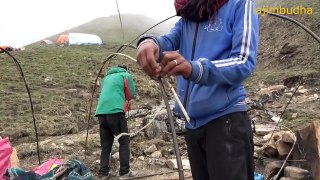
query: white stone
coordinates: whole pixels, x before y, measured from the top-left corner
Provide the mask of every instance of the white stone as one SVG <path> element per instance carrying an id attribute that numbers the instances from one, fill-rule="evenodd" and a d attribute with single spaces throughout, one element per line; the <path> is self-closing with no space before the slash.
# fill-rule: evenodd
<path id="1" fill-rule="evenodd" d="M 170 159 L 166 161 L 167 166 L 171 169 L 174 170 L 178 169 L 178 167 L 176 159 Z M 189 169 L 190 167 L 190 165 L 189 160 L 186 159 L 182 159 L 182 163 L 183 169 Z"/>
<path id="2" fill-rule="evenodd" d="M 153 158 L 158 158 L 162 157 L 162 153 L 160 151 L 156 151 L 154 152 L 149 156 Z"/>
<path id="3" fill-rule="evenodd" d="M 75 144 L 74 141 L 70 140 L 66 139 L 68 140 L 65 140 L 64 142 L 67 146 L 71 146 Z"/>
<path id="4" fill-rule="evenodd" d="M 137 158 L 141 161 L 144 161 L 145 160 L 144 156 L 140 156 Z"/>
<path id="5" fill-rule="evenodd" d="M 296 118 L 298 114 L 297 113 L 293 113 L 292 116 L 292 118 Z"/>
<path id="6" fill-rule="evenodd" d="M 282 121 L 282 119 L 280 119 L 280 116 L 273 116 L 271 119 L 275 122 L 277 123 Z"/>
<path id="7" fill-rule="evenodd" d="M 113 157 L 111 158 L 118 160 L 119 160 L 119 152 L 117 152 L 111 156 Z"/>
<path id="8" fill-rule="evenodd" d="M 152 154 L 154 152 L 158 150 L 155 144 L 152 144 L 151 146 L 147 148 L 144 152 L 146 155 Z"/>
<path id="9" fill-rule="evenodd" d="M 304 169 L 292 166 L 287 166 L 286 168 L 285 166 L 284 173 L 285 177 L 289 177 L 299 179 L 308 179 L 311 175 L 309 171 Z"/>

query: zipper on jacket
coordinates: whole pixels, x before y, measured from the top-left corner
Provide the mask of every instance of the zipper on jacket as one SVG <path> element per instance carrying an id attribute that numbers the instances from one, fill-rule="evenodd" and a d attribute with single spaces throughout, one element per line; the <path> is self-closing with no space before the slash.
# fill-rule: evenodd
<path id="1" fill-rule="evenodd" d="M 199 26 L 199 22 L 197 22 L 195 31 L 193 41 L 192 51 L 191 60 L 192 61 L 194 60 L 195 50 L 196 45 L 197 37 Z M 184 104 L 183 104 L 185 109 L 187 110 L 187 106 L 189 98 L 189 92 L 190 80 L 188 80 L 187 84 L 186 91 L 184 99 Z"/>

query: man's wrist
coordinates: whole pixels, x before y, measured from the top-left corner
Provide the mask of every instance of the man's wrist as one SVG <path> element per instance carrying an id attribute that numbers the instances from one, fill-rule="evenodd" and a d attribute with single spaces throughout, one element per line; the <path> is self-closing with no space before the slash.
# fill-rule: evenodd
<path id="1" fill-rule="evenodd" d="M 143 44 L 147 43 L 151 43 L 155 45 L 158 49 L 159 51 L 159 46 L 158 45 L 154 40 L 150 38 L 151 39 L 146 39 L 139 43 L 137 47 L 138 50 Z"/>
<path id="2" fill-rule="evenodd" d="M 192 66 L 190 62 L 187 62 L 187 66 L 186 71 L 182 74 L 185 79 L 189 79 L 191 77 L 192 71 Z"/>

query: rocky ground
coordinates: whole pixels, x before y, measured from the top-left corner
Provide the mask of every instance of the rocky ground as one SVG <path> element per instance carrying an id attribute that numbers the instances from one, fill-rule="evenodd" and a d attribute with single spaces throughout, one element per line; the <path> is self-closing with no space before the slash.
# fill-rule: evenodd
<path id="1" fill-rule="evenodd" d="M 316 92 L 301 85 L 298 89 L 293 88 L 289 88 L 283 85 L 275 85 L 260 89 L 255 95 L 247 97 L 247 102 L 250 108 L 248 112 L 255 125 L 255 133 L 254 139 L 255 147 L 256 171 L 269 177 L 275 174 L 274 166 L 279 169 L 290 151 L 294 141 L 294 132 L 298 130 L 291 126 L 288 122 L 293 121 L 299 117 L 301 112 L 304 112 L 308 105 L 319 106 L 320 98 Z M 131 163 L 132 169 L 137 171 L 140 176 L 144 176 L 159 173 L 169 173 L 156 176 L 148 177 L 145 179 L 178 179 L 178 172 L 170 173 L 172 170 L 176 170 L 175 158 L 172 139 L 167 119 L 167 113 L 164 107 L 154 106 L 146 103 L 139 106 L 139 108 L 134 109 L 129 112 L 129 126 L 130 132 L 135 134 L 131 139 Z M 96 175 L 99 165 L 100 146 L 98 125 L 95 125 L 89 130 L 88 149 L 86 157 L 84 153 L 86 135 L 85 131 L 80 133 L 46 138 L 40 142 L 41 157 L 43 161 L 51 157 L 58 157 L 63 160 L 76 159 L 82 160 Z M 37 160 L 35 143 L 22 143 L 16 147 L 20 159 L 21 167 L 28 169 L 36 166 Z M 178 135 L 178 141 L 180 153 L 183 160 L 183 165 L 186 170 L 185 176 L 191 179 L 185 141 L 183 137 L 184 128 L 183 121 L 176 119 L 176 128 Z M 113 171 L 117 172 L 119 165 L 118 143 L 115 143 L 112 152 L 112 157 L 111 161 Z M 265 168 L 270 162 L 278 164 L 272 166 L 272 168 Z M 137 133 L 143 127 L 151 121 L 153 122 L 143 130 Z M 292 99 L 284 114 L 283 112 L 290 99 Z M 272 131 L 276 131 L 271 142 L 270 142 Z M 306 107 L 301 109 L 291 109 L 294 107 Z M 301 168 L 305 162 L 304 160 L 300 165 Z M 291 154 L 290 161 L 294 160 Z M 299 125 L 299 129 L 304 128 Z M 289 128 L 283 124 L 289 125 Z M 281 140 L 288 139 L 284 142 Z M 308 126 L 307 122 L 304 126 Z"/>

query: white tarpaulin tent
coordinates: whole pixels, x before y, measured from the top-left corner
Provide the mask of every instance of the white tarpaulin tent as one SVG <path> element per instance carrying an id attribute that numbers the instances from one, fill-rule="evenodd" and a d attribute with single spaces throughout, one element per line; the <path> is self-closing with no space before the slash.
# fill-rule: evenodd
<path id="1" fill-rule="evenodd" d="M 91 34 L 75 33 L 69 33 L 69 45 L 89 45 L 98 44 L 98 45 L 102 44 L 102 40 L 96 35 Z"/>

